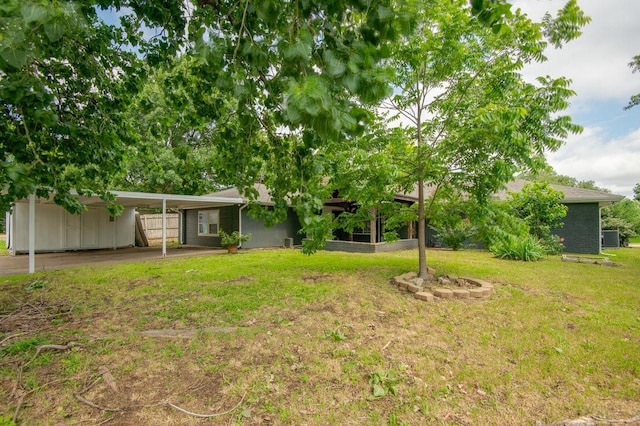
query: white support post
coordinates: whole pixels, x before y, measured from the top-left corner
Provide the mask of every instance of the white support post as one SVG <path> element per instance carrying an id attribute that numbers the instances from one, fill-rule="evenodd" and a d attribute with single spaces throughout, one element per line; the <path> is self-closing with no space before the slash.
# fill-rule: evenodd
<path id="1" fill-rule="evenodd" d="M 29 194 L 29 216 L 28 220 L 29 236 L 28 245 L 29 243 L 29 273 L 35 273 L 35 194 Z"/>
<path id="2" fill-rule="evenodd" d="M 162 257 L 165 258 L 166 256 L 166 198 L 163 198 L 162 203 Z"/>

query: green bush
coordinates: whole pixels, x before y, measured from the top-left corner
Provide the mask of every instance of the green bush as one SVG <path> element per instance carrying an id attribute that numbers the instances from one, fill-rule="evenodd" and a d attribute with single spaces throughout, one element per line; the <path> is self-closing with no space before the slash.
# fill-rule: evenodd
<path id="1" fill-rule="evenodd" d="M 221 239 L 221 244 L 223 247 L 236 246 L 243 242 L 247 241 L 251 238 L 251 234 L 242 235 L 237 231 L 233 231 L 230 235 L 223 230 L 219 230 L 219 235 Z"/>
<path id="2" fill-rule="evenodd" d="M 458 250 L 464 246 L 464 242 L 472 238 L 475 233 L 475 228 L 470 224 L 468 220 L 462 220 L 450 226 L 432 226 L 432 228 L 436 233 L 437 238 L 442 244 L 455 250 Z"/>
<path id="3" fill-rule="evenodd" d="M 545 249 L 543 246 L 537 239 L 530 235 L 524 236 L 504 235 L 494 244 L 490 247 L 490 251 L 497 257 L 510 260 L 535 261 L 543 257 L 545 253 Z"/>
<path id="4" fill-rule="evenodd" d="M 564 250 L 564 246 L 556 234 L 552 234 L 540 239 L 540 243 L 543 247 L 545 254 L 552 255 L 560 254 Z"/>

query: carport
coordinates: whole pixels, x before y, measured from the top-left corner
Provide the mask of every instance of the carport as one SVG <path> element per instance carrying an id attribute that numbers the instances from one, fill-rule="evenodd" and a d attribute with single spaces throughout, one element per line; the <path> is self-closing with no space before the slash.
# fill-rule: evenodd
<path id="1" fill-rule="evenodd" d="M 166 234 L 166 209 L 183 209 L 206 208 L 245 204 L 243 199 L 230 197 L 196 196 L 117 191 L 110 191 L 116 197 L 116 202 L 126 208 L 132 209 L 139 208 L 149 208 L 162 209 L 162 257 L 167 257 Z M 26 227 L 17 226 L 13 216 L 17 213 L 7 214 L 7 235 L 8 247 L 15 238 L 17 232 L 27 232 L 28 238 L 29 273 L 35 273 L 36 242 L 39 237 L 36 231 L 36 224 L 38 220 L 47 221 L 47 217 L 38 218 L 37 205 L 54 205 L 52 197 L 47 199 L 39 198 L 32 194 L 27 200 L 20 200 L 28 204 Z M 75 195 L 87 207 L 106 207 L 108 203 L 96 196 L 81 196 Z M 117 217 L 112 220 L 117 223 Z"/>

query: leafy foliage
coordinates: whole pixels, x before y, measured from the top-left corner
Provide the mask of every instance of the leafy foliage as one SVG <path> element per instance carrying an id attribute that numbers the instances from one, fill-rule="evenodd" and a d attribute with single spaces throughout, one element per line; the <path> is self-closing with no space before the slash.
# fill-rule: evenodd
<path id="1" fill-rule="evenodd" d="M 159 178 L 164 171 L 175 171 L 190 158 L 198 158 L 192 169 L 209 168 L 208 159 L 196 156 L 179 157 L 203 134 L 185 139 L 184 129 L 193 124 L 179 121 L 180 102 L 195 101 L 183 110 L 186 118 L 196 120 L 202 132 L 205 121 L 219 136 L 215 148 L 217 174 L 251 195 L 251 186 L 261 179 L 272 189 L 277 211 L 285 208 L 287 194 L 300 194 L 299 211 L 304 218 L 317 202 L 321 177 L 327 173 L 316 155 L 320 147 L 334 150 L 352 135 L 361 133 L 368 119 L 361 106 L 375 103 L 388 93 L 390 69 L 381 65 L 399 34 L 411 30 L 411 17 L 391 0 L 282 2 L 271 0 L 259 2 L 169 0 L 165 1 L 107 0 L 85 3 L 11 0 L 0 8 L 3 37 L 0 47 L 0 99 L 3 105 L 0 127 L 4 136 L 0 146 L 4 153 L 0 184 L 8 190 L 0 196 L 3 210 L 13 201 L 34 192 L 43 197 L 54 194 L 54 201 L 77 213 L 83 209 L 70 194 L 71 190 L 97 192 L 109 200 L 106 188 L 120 169 L 125 151 L 133 158 L 132 173 L 124 182 L 133 186 L 149 177 Z M 179 49 L 190 64 L 190 73 L 154 74 L 165 86 L 161 97 L 151 91 L 135 99 L 149 67 L 168 62 Z M 201 192 L 203 187 L 185 187 L 193 171 L 182 182 L 176 173 L 151 184 L 172 192 Z M 163 102 L 173 110 L 162 114 L 147 107 L 142 109 L 143 117 L 125 113 L 134 101 L 140 106 L 147 99 Z M 102 20 L 100 10 L 119 15 L 121 23 L 112 26 Z M 154 163 L 156 173 L 136 175 L 140 162 Z M 220 91 L 232 98 L 223 108 L 207 110 L 208 106 L 222 99 Z M 127 152 L 127 147 L 138 143 L 132 130 L 141 119 L 141 145 Z M 153 118 L 159 118 L 159 129 L 153 140 L 148 139 Z M 170 149 L 159 150 L 156 144 L 167 141 L 171 135 Z M 231 117 L 234 125 L 220 126 L 220 122 Z M 197 84 L 197 91 L 187 94 L 183 91 Z M 284 159 L 291 162 L 286 168 L 280 167 Z M 170 82 L 183 79 L 173 87 Z"/>
<path id="2" fill-rule="evenodd" d="M 633 73 L 640 71 L 640 55 L 636 55 L 628 65 L 632 68 Z M 632 95 L 628 105 L 623 109 L 627 110 L 630 109 L 639 104 L 640 104 L 640 93 L 638 94 Z"/>
<path id="3" fill-rule="evenodd" d="M 558 174 L 558 173 L 550 167 L 532 172 L 526 172 L 517 174 L 519 179 L 538 182 L 544 182 L 549 184 L 553 184 L 572 187 L 601 191 L 606 192 L 610 192 L 608 189 L 597 186 L 593 180 L 580 181 L 575 178 L 565 175 Z"/>
<path id="4" fill-rule="evenodd" d="M 231 234 L 227 233 L 223 230 L 219 230 L 219 235 L 221 239 L 221 243 L 223 247 L 237 246 L 243 242 L 250 240 L 252 234 L 246 234 L 242 235 L 237 231 L 233 231 Z"/>
<path id="5" fill-rule="evenodd" d="M 438 240 L 439 240 L 447 246 L 454 250 L 458 250 L 463 247 L 464 243 L 470 239 L 474 234 L 474 229 L 475 229 L 468 219 L 461 219 L 455 223 L 431 227 L 436 231 Z"/>
<path id="6" fill-rule="evenodd" d="M 635 200 L 640 202 L 640 183 L 638 183 L 634 186 L 633 190 L 634 194 L 634 198 Z"/>
<path id="7" fill-rule="evenodd" d="M 543 257 L 545 253 L 545 248 L 540 244 L 538 239 L 530 235 L 521 236 L 508 234 L 501 237 L 490 247 L 490 251 L 496 256 L 503 259 L 527 261 L 536 261 Z"/>
<path id="8" fill-rule="evenodd" d="M 337 328 L 333 330 L 329 330 L 325 331 L 324 336 L 325 338 L 333 340 L 337 342 L 341 341 L 346 340 L 346 336 L 342 330 L 341 331 L 339 326 L 338 328 Z"/>
<path id="9" fill-rule="evenodd" d="M 525 184 L 521 191 L 510 194 L 510 198 L 507 202 L 508 208 L 513 215 L 521 219 L 527 224 L 530 234 L 544 244 L 550 254 L 559 252 L 561 247 L 557 242 L 557 238 L 552 234 L 552 230 L 563 226 L 563 220 L 567 213 L 568 209 L 566 205 L 560 203 L 564 196 L 561 192 L 552 188 L 546 183 L 537 182 L 532 184 L 529 183 Z"/>
<path id="10" fill-rule="evenodd" d="M 609 230 L 618 230 L 620 237 L 620 244 L 628 247 L 629 239 L 640 234 L 640 202 L 633 200 L 625 199 L 602 210 L 602 228 Z"/>
<path id="11" fill-rule="evenodd" d="M 12 419 L 10 416 L 8 416 L 0 415 L 0 426 L 16 426 L 16 424 Z"/>
<path id="12" fill-rule="evenodd" d="M 127 119 L 136 124 L 132 131 L 137 143 L 128 147 L 122 171 L 114 179 L 112 187 L 116 189 L 151 192 L 197 195 L 211 192 L 217 189 L 221 179 L 216 174 L 217 168 L 223 168 L 224 164 L 217 165 L 216 147 L 228 127 L 234 125 L 235 114 L 228 96 L 215 89 L 201 90 L 209 84 L 197 75 L 198 69 L 203 65 L 195 58 L 184 56 L 170 61 L 168 65 L 152 69 L 148 80 L 126 111 Z"/>
<path id="13" fill-rule="evenodd" d="M 130 143 L 130 124 L 123 114 L 144 75 L 141 60 L 132 50 L 136 46 L 145 51 L 139 30 L 143 22 L 147 25 L 160 24 L 165 18 L 154 13 L 151 6 L 135 7 L 138 18 L 119 28 L 105 23 L 99 17 L 99 8 L 111 5 L 110 1 L 101 1 L 98 6 L 89 3 L 9 0 L 0 7 L 0 28 L 3 35 L 0 45 L 0 130 L 3 136 L 0 147 L 5 156 L 0 161 L 0 184 L 4 189 L 0 196 L 0 210 L 5 211 L 13 201 L 34 192 L 41 197 L 53 196 L 54 201 L 72 212 L 80 212 L 83 208 L 69 192 L 73 189 L 81 192 L 96 192 L 109 202 L 110 197 L 106 191 L 110 176 L 121 167 L 123 149 Z M 176 29 L 184 25 L 184 20 L 165 22 L 166 36 L 177 35 Z M 176 13 L 177 2 L 165 2 L 166 13 Z M 148 48 L 159 47 L 164 37 L 159 37 L 146 44 Z M 112 2 L 123 8 L 138 2 L 125 0 Z M 113 205 L 112 213 L 119 210 Z"/>
<path id="14" fill-rule="evenodd" d="M 401 382 L 402 378 L 394 370 L 378 370 L 369 374 L 369 383 L 372 385 L 370 399 L 379 399 L 389 394 L 393 395 L 397 395 L 397 385 Z"/>
<path id="15" fill-rule="evenodd" d="M 471 222 L 468 216 L 472 209 L 469 202 L 462 200 L 460 196 L 451 195 L 440 202 L 436 202 L 433 209 L 432 218 L 430 222 L 430 227 L 437 233 L 436 237 L 440 242 L 454 250 L 458 250 L 463 247 L 464 243 L 474 237 L 477 229 Z"/>

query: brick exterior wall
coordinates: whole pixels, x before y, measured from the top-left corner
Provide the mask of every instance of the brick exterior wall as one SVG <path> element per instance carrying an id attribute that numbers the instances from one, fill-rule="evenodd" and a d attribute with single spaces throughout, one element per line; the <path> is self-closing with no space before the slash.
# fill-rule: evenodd
<path id="1" fill-rule="evenodd" d="M 283 247 L 286 238 L 292 238 L 294 244 L 300 244 L 303 238 L 298 232 L 301 227 L 293 210 L 289 209 L 287 220 L 268 229 L 261 221 L 250 218 L 245 208 L 242 212 L 242 220 L 243 234 L 252 234 L 251 240 L 242 243 L 242 248 L 256 248 Z M 239 230 L 239 206 L 225 206 L 227 207 L 186 210 L 183 217 L 183 228 L 186 245 L 192 245 L 210 247 L 221 247 L 221 241 L 219 237 L 198 235 L 198 212 L 204 210 L 219 210 L 220 229 L 228 233 Z"/>
<path id="2" fill-rule="evenodd" d="M 228 233 L 238 230 L 239 206 L 226 206 L 224 207 L 187 210 L 184 213 L 184 219 L 183 226 L 186 245 L 192 245 L 210 247 L 221 247 L 220 237 L 208 236 L 198 236 L 198 212 L 206 210 L 219 210 L 219 228 Z"/>
<path id="3" fill-rule="evenodd" d="M 580 204 L 567 204 L 568 208 L 567 215 L 564 220 L 564 227 L 553 230 L 553 233 L 564 239 L 564 252 L 569 253 L 600 254 L 600 212 L 598 203 L 584 203 Z"/>
<path id="4" fill-rule="evenodd" d="M 263 222 L 252 218 L 248 214 L 245 208 L 242 212 L 242 230 L 243 234 L 249 234 L 253 235 L 249 241 L 242 243 L 242 248 L 257 248 L 280 247 L 284 246 L 285 239 L 289 238 L 293 239 L 293 244 L 298 245 L 302 243 L 302 236 L 298 232 L 301 228 L 298 218 L 293 209 L 289 208 L 288 213 L 287 220 L 277 224 L 269 228 L 266 227 Z"/>

